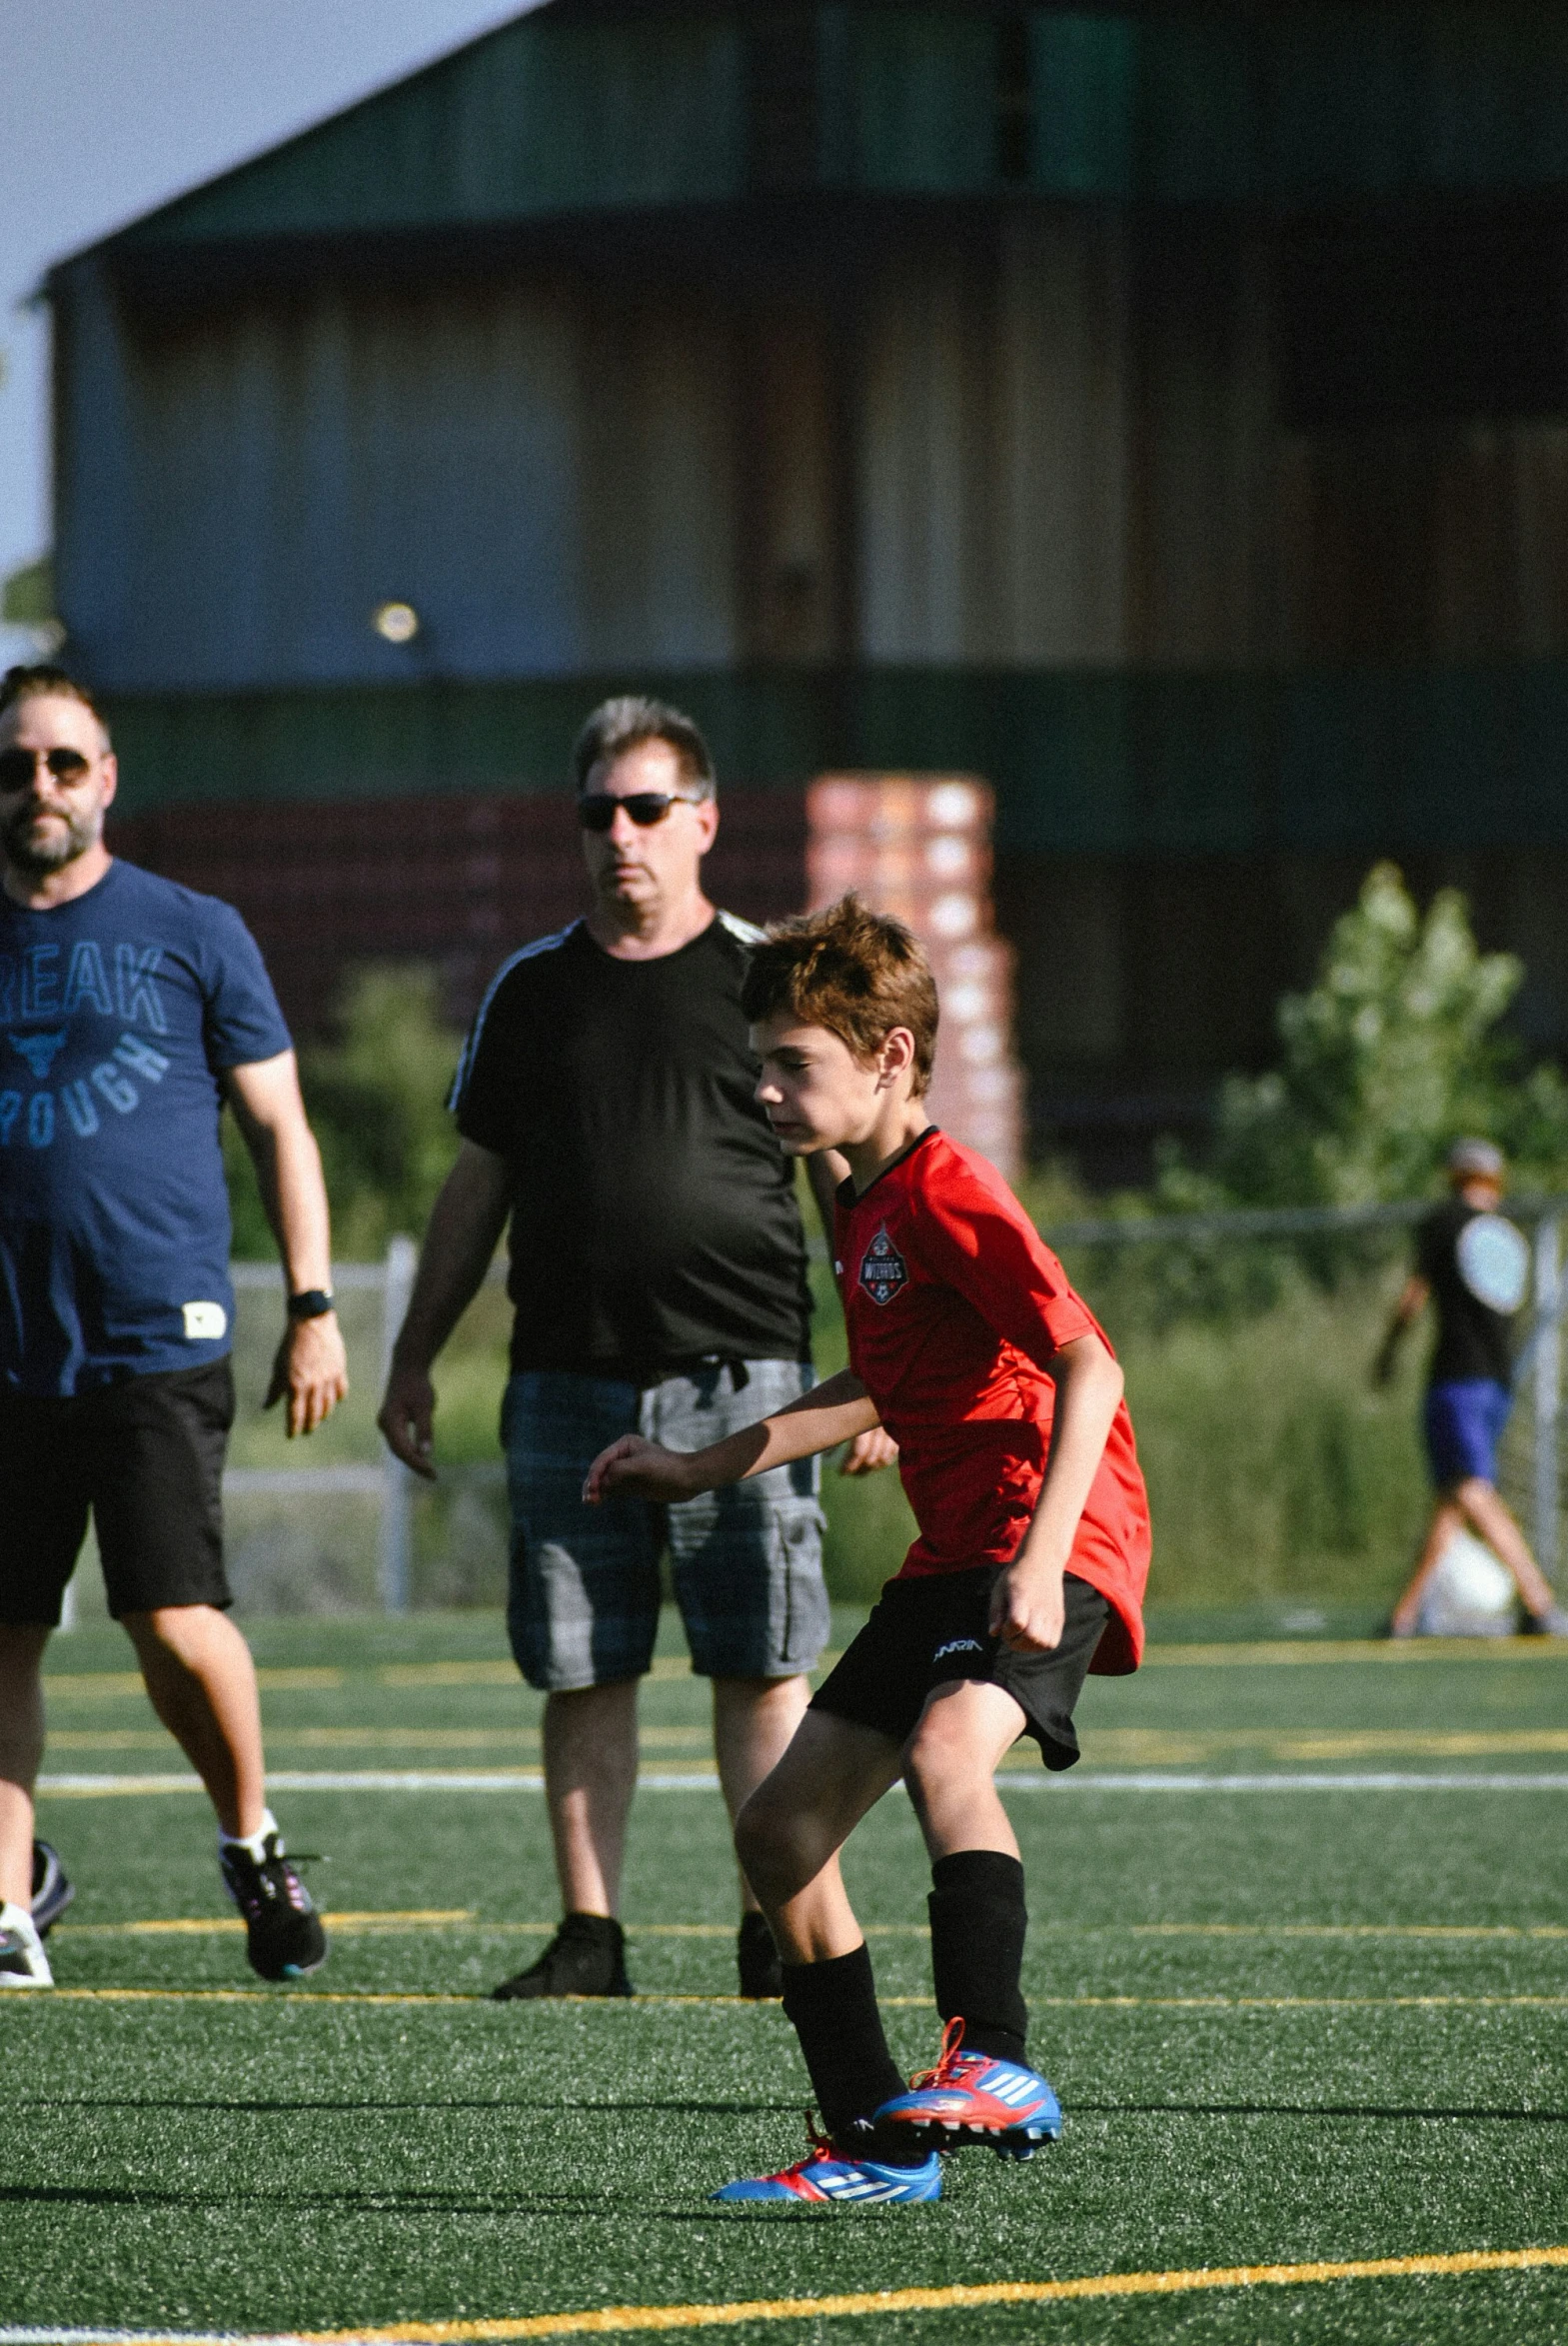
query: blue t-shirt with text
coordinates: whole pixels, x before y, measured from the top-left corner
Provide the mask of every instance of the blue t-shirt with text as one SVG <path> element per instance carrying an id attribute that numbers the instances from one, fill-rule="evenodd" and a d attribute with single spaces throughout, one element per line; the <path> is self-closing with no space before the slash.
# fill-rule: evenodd
<path id="1" fill-rule="evenodd" d="M 203 1365 L 229 1352 L 234 1304 L 228 1269 L 231 1229 L 219 1135 L 223 1071 L 276 1057 L 292 1045 L 258 949 L 237 912 L 224 904 L 115 860 L 101 882 L 73 901 L 39 912 L 0 898 L 0 1388 L 31 1395 L 68 1395 L 128 1376 Z"/>

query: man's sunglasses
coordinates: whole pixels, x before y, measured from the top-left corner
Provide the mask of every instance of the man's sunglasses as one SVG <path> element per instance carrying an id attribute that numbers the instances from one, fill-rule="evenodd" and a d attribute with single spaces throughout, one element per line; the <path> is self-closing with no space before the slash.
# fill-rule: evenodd
<path id="1" fill-rule="evenodd" d="M 623 809 L 637 827 L 649 828 L 661 823 L 675 804 L 695 805 L 701 802 L 688 796 L 645 792 L 621 796 L 605 793 L 584 795 L 578 799 L 578 818 L 583 829 L 596 833 L 606 833 L 612 828 L 617 812 Z"/>
<path id="2" fill-rule="evenodd" d="M 60 746 L 40 753 L 15 746 L 0 752 L 0 794 L 11 795 L 29 788 L 33 781 L 37 763 L 40 759 L 57 781 L 67 784 L 77 783 L 89 770 L 92 760 L 74 748 Z"/>

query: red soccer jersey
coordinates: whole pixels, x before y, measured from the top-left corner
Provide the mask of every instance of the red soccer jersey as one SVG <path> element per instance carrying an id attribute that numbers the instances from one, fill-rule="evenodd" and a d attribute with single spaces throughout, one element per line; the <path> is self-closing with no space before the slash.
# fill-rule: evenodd
<path id="1" fill-rule="evenodd" d="M 857 1198 L 847 1182 L 838 1193 L 835 1233 L 851 1363 L 900 1449 L 900 1476 L 920 1530 L 898 1576 L 947 1572 L 1011 1561 L 1035 1510 L 1049 1446 L 1055 1387 L 1045 1368 L 1060 1346 L 1090 1331 L 1109 1342 L 1001 1177 L 986 1161 L 931 1127 Z M 1103 1592 L 1113 1610 L 1091 1668 L 1114 1675 L 1136 1668 L 1144 1645 L 1141 1606 L 1151 1549 L 1147 1499 L 1125 1401 L 1119 1404 L 1074 1540 L 1068 1568 Z"/>

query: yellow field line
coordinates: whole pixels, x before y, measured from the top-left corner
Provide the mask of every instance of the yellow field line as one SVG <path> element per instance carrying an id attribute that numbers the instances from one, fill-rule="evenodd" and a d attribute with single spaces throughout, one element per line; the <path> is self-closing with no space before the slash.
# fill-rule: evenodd
<path id="1" fill-rule="evenodd" d="M 733 2303 L 607 2308 L 490 2322 L 465 2321 L 305 2334 L 299 2346 L 424 2346 L 604 2333 L 724 2326 L 756 2322 L 896 2315 L 904 2313 L 1251 2288 L 1303 2286 L 1366 2279 L 1443 2277 L 1568 2266 L 1568 2245 L 1533 2249 L 1313 2263 L 1102 2275 L 1046 2282 L 1003 2282 Z"/>
<path id="2" fill-rule="evenodd" d="M 96 1672 L 45 1672 L 42 1681 L 45 1695 L 66 1698 L 138 1695 L 145 1694 L 144 1680 L 138 1671 L 104 1671 Z M 337 1667 L 259 1667 L 256 1672 L 257 1682 L 262 1691 L 315 1691 L 340 1689 L 345 1679 L 345 1670 Z M 514 1668 L 509 1674 L 515 1683 L 519 1675 Z"/>
<path id="3" fill-rule="evenodd" d="M 1258 1751 L 1277 1761 L 1389 1756 L 1433 1757 L 1508 1756 L 1568 1753 L 1568 1728 L 1441 1732 L 1408 1729 L 1302 1730 L 1234 1729 L 1225 1731 L 1145 1729 L 1089 1730 L 1085 1737 L 1084 1754 L 1090 1765 L 1190 1765 L 1235 1752 Z"/>
<path id="4" fill-rule="evenodd" d="M 1568 1727 L 1511 1730 L 1439 1732 L 1411 1730 L 1231 1730 L 1127 1729 L 1091 1731 L 1084 1742 L 1090 1767 L 1197 1766 L 1241 1752 L 1280 1762 L 1386 1757 L 1437 1758 L 1548 1756 L 1568 1753 Z M 538 1752 L 542 1731 L 534 1728 L 398 1728 L 322 1726 L 269 1731 L 269 1752 L 310 1751 L 397 1753 Z M 170 1750 L 168 1734 L 158 1728 L 55 1729 L 48 1744 L 52 1753 L 74 1753 Z M 644 1729 L 641 1739 L 645 1751 L 672 1755 L 701 1769 L 712 1765 L 712 1743 L 705 1728 Z M 1007 1760 L 1001 1774 L 1034 1773 L 1032 1759 Z"/>
<path id="5" fill-rule="evenodd" d="M 1368 1662 L 1401 1664 L 1425 1661 L 1515 1661 L 1568 1659 L 1568 1640 L 1530 1636 L 1507 1638 L 1437 1638 L 1354 1640 L 1289 1639 L 1245 1643 L 1151 1644 L 1144 1654 L 1144 1665 L 1257 1666 Z"/>
<path id="6" fill-rule="evenodd" d="M 64 1923 L 61 1934 L 75 1941 L 79 1939 L 152 1935 L 194 1935 L 241 1932 L 247 1927 L 239 1915 L 217 1917 L 134 1920 L 106 1923 Z M 324 1912 L 322 1917 L 334 1931 L 363 1933 L 448 1928 L 474 1922 L 473 1910 L 383 1910 Z M 509 1927 L 548 1929 L 555 1926 L 515 1925 Z"/>
<path id="7" fill-rule="evenodd" d="M 1245 1667 L 1372 1663 L 1568 1661 L 1568 1640 L 1537 1637 L 1522 1638 L 1370 1640 L 1283 1639 L 1232 1643 L 1153 1643 L 1145 1653 L 1144 1666 Z M 380 1666 L 364 1671 L 341 1667 L 261 1667 L 256 1674 L 263 1692 L 337 1690 L 353 1680 L 395 1687 L 519 1686 L 519 1672 L 509 1660 Z M 61 1699 L 142 1695 L 144 1682 L 136 1671 L 46 1672 L 44 1692 Z M 690 1676 L 690 1665 L 683 1656 L 657 1657 L 650 1674 L 658 1682 Z M 825 1651 L 818 1667 L 829 1667 L 838 1655 Z"/>
<path id="8" fill-rule="evenodd" d="M 1030 1996 L 1033 2008 L 1065 2010 L 1298 2011 L 1428 2009 L 1495 2009 L 1568 2010 L 1568 1994 L 1434 1993 L 1394 1995 L 1257 1996 L 1210 1994 L 1159 1996 L 1120 1995 Z M 104 1986 L 56 1986 L 31 1993 L 22 1989 L 7 1997 L 6 2009 L 61 2000 L 129 2001 L 296 2000 L 312 2004 L 401 2005 L 471 2005 L 491 2000 L 485 1992 L 337 1990 L 333 1989 Z M 591 2003 L 610 2009 L 673 2005 L 763 2009 L 735 1995 L 653 1992 L 626 1998 L 550 1998 L 550 2002 Z M 892 1995 L 877 1999 L 884 2008 L 931 2009 L 932 1997 Z"/>
<path id="9" fill-rule="evenodd" d="M 418 1728 L 361 1726 L 270 1727 L 266 1736 L 269 1752 L 283 1749 L 466 1750 L 539 1750 L 543 1739 L 539 1728 Z M 55 1729 L 49 1736 L 50 1750 L 172 1749 L 167 1732 L 152 1728 Z M 712 1738 L 707 1728 L 654 1727 L 641 1730 L 642 1749 L 690 1753 L 705 1764 L 712 1764 Z M 1568 1749 L 1568 1734 L 1564 1734 L 1556 1748 Z"/>
<path id="10" fill-rule="evenodd" d="M 473 1910 L 375 1910 L 338 1912 L 322 1908 L 322 1919 L 332 1930 L 365 1932 L 470 1929 L 480 1932 L 553 1935 L 560 1921 L 523 1921 L 512 1919 L 480 1919 Z M 98 1923 L 63 1921 L 59 1926 L 63 1939 L 239 1932 L 245 1927 L 239 1916 L 126 1920 Z M 633 1939 L 652 1937 L 734 1940 L 736 1933 L 732 1924 L 629 1923 L 628 1932 Z M 863 1925 L 864 1936 L 927 1938 L 929 1925 L 921 1923 Z"/>
<path id="11" fill-rule="evenodd" d="M 1568 1941 L 1568 1925 L 1506 1925 L 1280 1922 L 1242 1923 L 1174 1921 L 1115 1925 L 1044 1924 L 1036 1926 L 1035 1935 L 1059 1939 L 1169 1938 L 1394 1939 L 1530 1942 Z M 480 1916 L 472 1909 L 337 1911 L 323 1908 L 323 1920 L 335 1930 L 405 1931 L 470 1929 L 487 1934 L 553 1935 L 559 1921 Z M 64 1939 L 240 1931 L 244 1927 L 238 1916 L 153 1918 L 91 1923 L 67 1918 L 58 1926 Z M 731 1923 L 629 1922 L 629 1937 L 732 1941 L 736 1931 Z M 930 1934 L 926 1922 L 863 1923 L 864 1937 L 923 1940 Z"/>
<path id="12" fill-rule="evenodd" d="M 1115 1935 L 1124 1930 L 1131 1936 L 1280 1937 L 1327 1938 L 1418 1938 L 1476 1940 L 1545 1940 L 1568 1939 L 1568 1926 L 1541 1925 L 1375 1924 L 1267 1923 L 1249 1924 L 1169 1922 L 1119 1926 L 1084 1926 L 1083 1935 Z"/>
<path id="13" fill-rule="evenodd" d="M 954 2312 L 971 2309 L 1268 2288 L 1309 2287 L 1356 2281 L 1447 2278 L 1568 2267 L 1568 2245 L 1351 2260 L 1103 2274 L 1056 2280 L 957 2284 L 814 2297 L 594 2308 L 511 2318 L 409 2321 L 386 2326 L 271 2335 L 254 2346 L 499 2346 L 499 2342 L 558 2337 L 741 2326 L 750 2323 L 888 2317 L 914 2312 Z M 136 2346 L 218 2346 L 211 2333 L 135 2332 Z M 17 2334 L 0 2328 L 0 2344 Z"/>

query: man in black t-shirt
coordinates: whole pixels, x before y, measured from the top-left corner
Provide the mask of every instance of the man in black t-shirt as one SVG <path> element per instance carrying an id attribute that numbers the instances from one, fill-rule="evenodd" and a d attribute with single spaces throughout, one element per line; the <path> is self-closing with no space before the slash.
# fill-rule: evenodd
<path id="1" fill-rule="evenodd" d="M 1499 1212 L 1506 1163 L 1493 1143 L 1471 1139 L 1455 1144 L 1447 1162 L 1454 1196 L 1434 1208 L 1417 1227 L 1416 1266 L 1401 1294 L 1374 1368 L 1375 1382 L 1388 1381 L 1403 1334 L 1431 1297 L 1436 1306 L 1437 1330 L 1424 1399 L 1423 1426 L 1436 1498 L 1418 1564 L 1389 1618 L 1391 1636 L 1414 1634 L 1426 1584 L 1456 1531 L 1467 1526 L 1509 1567 L 1517 1584 L 1530 1631 L 1568 1634 L 1568 1616 L 1557 1604 L 1496 1484 L 1495 1451 L 1511 1406 L 1514 1317 L 1524 1300 L 1530 1256 L 1526 1240 Z"/>
<path id="2" fill-rule="evenodd" d="M 700 867 L 719 825 L 712 761 L 692 721 L 656 702 L 609 701 L 590 720 L 576 750 L 578 806 L 595 905 L 586 919 L 517 952 L 494 979 L 467 1042 L 451 1099 L 464 1145 L 434 1211 L 379 1421 L 392 1449 L 418 1472 L 431 1475 L 432 1363 L 482 1278 L 509 1217 L 514 1334 L 503 1422 L 514 1527 L 509 1627 L 519 1667 L 545 1693 L 545 1772 L 565 1921 L 544 1955 L 497 1995 L 629 1994 L 617 1908 L 625 1833 L 637 1772 L 637 1687 L 650 1665 L 660 1606 L 660 1553 L 666 1543 L 696 1671 L 712 1678 L 718 1770 L 732 1817 L 790 1741 L 828 1625 L 815 1476 L 806 1462 L 662 1511 L 640 1501 L 588 1509 L 581 1488 L 592 1458 L 625 1430 L 694 1450 L 798 1396 L 809 1383 L 809 1294 L 791 1170 L 760 1107 L 740 986 L 757 932 L 707 901 Z M 780 1994 L 778 1955 L 745 1884 L 740 1953 L 743 1994 Z M 845 1467 L 858 1472 L 892 1454 L 882 1435 L 863 1437 Z M 824 1209 L 842 1169 L 821 1164 Z"/>

